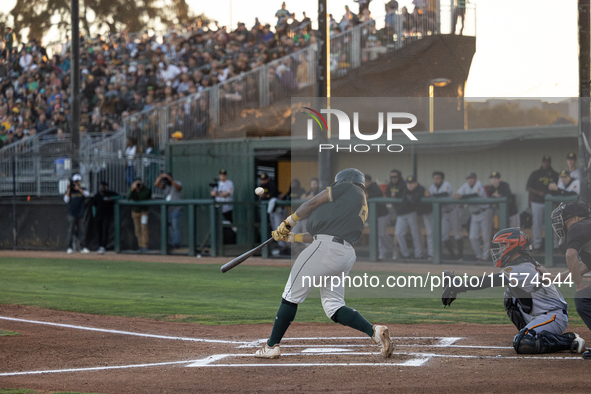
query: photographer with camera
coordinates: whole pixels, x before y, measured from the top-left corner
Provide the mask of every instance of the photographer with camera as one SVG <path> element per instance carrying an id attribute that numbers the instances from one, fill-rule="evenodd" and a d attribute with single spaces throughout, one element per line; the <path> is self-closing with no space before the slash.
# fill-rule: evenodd
<path id="1" fill-rule="evenodd" d="M 74 174 L 70 182 L 69 182 L 67 190 L 64 196 L 64 202 L 68 204 L 68 210 L 67 214 L 68 220 L 68 235 L 67 233 L 68 246 L 67 253 L 70 254 L 74 252 L 73 245 L 74 234 L 78 238 L 82 253 L 89 253 L 89 250 L 86 248 L 85 237 L 84 208 L 85 198 L 90 196 L 89 191 L 81 186 L 81 182 L 82 178 L 80 174 Z"/>
<path id="2" fill-rule="evenodd" d="M 132 217 L 135 230 L 135 234 L 139 248 L 139 253 L 143 253 L 147 252 L 148 248 L 149 235 L 148 232 L 148 216 L 149 206 L 132 206 Z M 141 179 L 136 179 L 132 184 L 127 196 L 128 200 L 138 201 L 149 200 L 152 194 L 151 189 L 144 185 Z"/>
<path id="3" fill-rule="evenodd" d="M 219 171 L 219 181 L 210 184 L 211 189 L 211 196 L 214 197 L 215 201 L 221 203 L 228 202 L 232 202 L 233 198 L 234 186 L 232 181 L 227 179 L 227 172 L 224 168 Z M 233 221 L 233 204 L 223 204 L 222 207 L 222 212 L 224 220 L 231 222 Z"/>
<path id="4" fill-rule="evenodd" d="M 163 172 L 158 177 L 155 182 L 155 186 L 161 189 L 164 189 L 165 197 L 166 201 L 174 201 L 182 199 L 181 190 L 182 192 L 182 185 L 180 181 L 175 181 L 169 173 Z M 180 220 L 182 213 L 182 207 L 178 206 L 169 206 L 168 211 L 168 221 L 171 227 L 170 237 L 171 241 L 170 248 L 178 248 L 180 245 Z"/>

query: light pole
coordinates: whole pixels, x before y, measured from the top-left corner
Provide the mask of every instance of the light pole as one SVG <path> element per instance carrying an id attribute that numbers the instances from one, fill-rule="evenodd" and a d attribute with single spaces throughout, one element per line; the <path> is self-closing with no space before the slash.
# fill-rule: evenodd
<path id="1" fill-rule="evenodd" d="M 451 83 L 451 80 L 446 78 L 435 78 L 430 80 L 429 81 L 429 130 L 432 134 L 434 130 L 434 87 L 444 87 Z"/>

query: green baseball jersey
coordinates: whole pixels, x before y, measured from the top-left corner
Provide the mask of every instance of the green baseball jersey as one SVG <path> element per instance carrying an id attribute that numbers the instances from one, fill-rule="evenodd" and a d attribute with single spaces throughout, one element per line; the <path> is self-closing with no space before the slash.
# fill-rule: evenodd
<path id="1" fill-rule="evenodd" d="M 313 211 L 308 220 L 307 225 L 307 230 L 311 235 L 322 234 L 330 235 L 338 237 L 352 243 L 361 237 L 368 214 L 368 207 L 364 191 L 359 187 L 347 182 L 343 182 L 336 185 L 326 188 L 330 202 L 323 205 Z"/>

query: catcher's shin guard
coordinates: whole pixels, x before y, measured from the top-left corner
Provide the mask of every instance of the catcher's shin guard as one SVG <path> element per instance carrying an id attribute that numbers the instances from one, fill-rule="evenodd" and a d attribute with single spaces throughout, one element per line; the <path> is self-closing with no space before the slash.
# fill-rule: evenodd
<path id="1" fill-rule="evenodd" d="M 450 257 L 452 260 L 456 260 L 457 258 L 454 251 L 452 239 L 449 239 L 443 243 L 446 249 L 450 255 Z"/>
<path id="2" fill-rule="evenodd" d="M 514 337 L 513 346 L 517 354 L 533 354 L 550 353 L 567 350 L 571 350 L 571 346 L 576 337 L 576 335 L 572 333 L 567 333 L 559 335 L 544 331 L 537 335 L 533 330 L 528 332 L 524 328 Z"/>

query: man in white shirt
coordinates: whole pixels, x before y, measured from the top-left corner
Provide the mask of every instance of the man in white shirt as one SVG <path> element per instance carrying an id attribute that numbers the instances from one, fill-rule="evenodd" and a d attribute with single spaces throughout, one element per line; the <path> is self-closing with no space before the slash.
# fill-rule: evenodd
<path id="1" fill-rule="evenodd" d="M 24 48 L 21 52 L 21 55 L 19 61 L 19 66 L 24 70 L 22 71 L 27 72 L 31 70 L 32 60 L 33 60 L 32 55 L 28 53 Z"/>
<path id="2" fill-rule="evenodd" d="M 574 152 L 569 152 L 567 155 L 566 160 L 568 168 L 568 170 L 567 170 L 569 174 L 571 179 L 575 180 L 575 179 L 580 181 L 580 176 L 579 169 L 576 164 L 577 156 Z M 559 189 L 564 189 L 564 184 L 562 178 L 560 178 L 557 185 Z"/>
<path id="3" fill-rule="evenodd" d="M 489 254 L 490 235 L 491 227 L 491 213 L 489 204 L 470 204 L 468 208 L 471 214 L 471 219 L 469 236 L 477 261 L 487 261 Z M 475 172 L 467 172 L 466 181 L 453 196 L 456 199 L 479 197 L 486 198 L 487 194 L 481 182 L 477 180 Z M 480 246 L 479 235 L 482 234 L 482 249 Z"/>
<path id="4" fill-rule="evenodd" d="M 563 169 L 559 175 L 559 182 L 557 186 L 555 183 L 550 184 L 549 187 L 550 193 L 553 195 L 579 195 L 580 191 L 580 180 L 572 178 L 569 172 Z"/>
<path id="5" fill-rule="evenodd" d="M 171 82 L 173 87 L 175 87 L 179 84 L 176 80 L 181 73 L 181 69 L 176 66 L 172 64 L 160 62 L 159 65 L 160 69 L 159 74 L 160 79 L 165 82 Z"/>
<path id="6" fill-rule="evenodd" d="M 225 169 L 221 169 L 219 173 L 219 178 L 217 187 L 214 187 L 211 192 L 211 196 L 214 197 L 216 202 L 232 202 L 233 198 L 234 186 L 232 181 L 227 179 L 227 172 Z M 233 221 L 233 204 L 222 204 L 222 212 L 224 220 L 231 222 Z"/>

